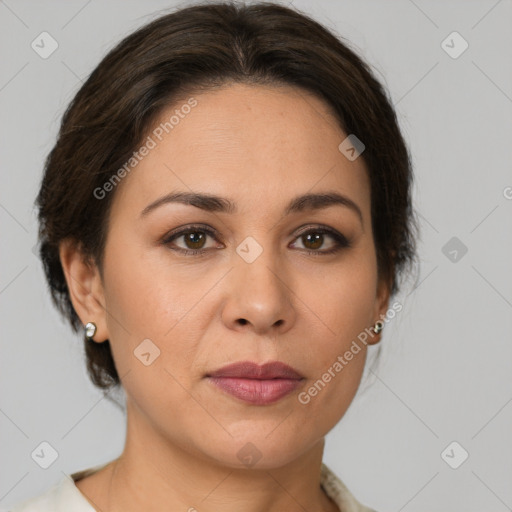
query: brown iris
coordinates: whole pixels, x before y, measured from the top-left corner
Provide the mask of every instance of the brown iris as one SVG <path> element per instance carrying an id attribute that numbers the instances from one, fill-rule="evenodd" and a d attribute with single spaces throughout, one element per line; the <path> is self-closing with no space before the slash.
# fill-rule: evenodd
<path id="1" fill-rule="evenodd" d="M 201 249 L 204 244 L 205 238 L 206 238 L 204 233 L 200 232 L 190 232 L 184 235 L 186 243 L 189 248 L 194 250 Z M 193 244 L 190 247 L 189 244 Z"/>
<path id="2" fill-rule="evenodd" d="M 314 234 L 308 233 L 310 234 L 303 235 L 302 238 L 304 245 L 307 246 L 306 244 L 308 243 L 312 243 L 314 245 L 307 247 L 315 250 L 322 246 L 323 240 L 323 235 L 321 234 Z"/>

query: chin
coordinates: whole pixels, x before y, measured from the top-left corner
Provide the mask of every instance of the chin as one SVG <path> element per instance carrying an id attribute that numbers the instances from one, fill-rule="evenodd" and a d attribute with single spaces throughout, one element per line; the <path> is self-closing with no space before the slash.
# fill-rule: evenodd
<path id="1" fill-rule="evenodd" d="M 274 432 L 270 429 L 252 434 L 246 429 L 245 435 L 235 436 L 228 442 L 224 444 L 217 444 L 218 449 L 212 454 L 211 446 L 215 446 L 215 442 L 209 447 L 208 452 L 220 465 L 234 469 L 270 470 L 279 468 L 291 463 L 313 446 L 315 442 L 307 443 L 303 435 L 293 434 L 289 435 L 284 431 L 278 434 L 279 426 Z M 316 442 L 323 440 L 322 436 Z"/>

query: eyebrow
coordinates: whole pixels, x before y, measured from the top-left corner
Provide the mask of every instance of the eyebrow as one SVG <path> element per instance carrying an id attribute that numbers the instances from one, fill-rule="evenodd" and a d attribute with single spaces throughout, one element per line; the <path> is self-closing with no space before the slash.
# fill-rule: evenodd
<path id="1" fill-rule="evenodd" d="M 209 212 L 234 214 L 238 211 L 235 203 L 229 199 L 213 195 L 200 193 L 178 192 L 172 192 L 154 201 L 143 209 L 140 216 L 144 217 L 159 207 L 165 204 L 174 203 L 189 205 L 196 207 Z M 284 215 L 306 211 L 321 210 L 336 205 L 347 207 L 357 214 L 362 224 L 363 218 L 361 210 L 357 204 L 349 198 L 336 192 L 328 192 L 324 193 L 309 193 L 293 198 L 285 208 Z"/>

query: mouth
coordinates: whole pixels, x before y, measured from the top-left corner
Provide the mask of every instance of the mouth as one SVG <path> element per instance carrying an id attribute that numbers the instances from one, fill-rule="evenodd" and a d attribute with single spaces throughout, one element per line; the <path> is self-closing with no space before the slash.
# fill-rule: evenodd
<path id="1" fill-rule="evenodd" d="M 271 362 L 261 365 L 248 361 L 231 364 L 206 375 L 207 379 L 217 388 L 245 402 L 255 405 L 264 405 L 276 402 L 288 395 L 300 385 L 305 378 L 298 371 L 288 365 L 278 361 Z"/>

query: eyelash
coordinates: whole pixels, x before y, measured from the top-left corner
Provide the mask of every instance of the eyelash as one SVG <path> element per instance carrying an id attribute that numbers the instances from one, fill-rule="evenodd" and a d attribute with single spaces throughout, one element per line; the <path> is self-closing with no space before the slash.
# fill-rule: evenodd
<path id="1" fill-rule="evenodd" d="M 316 234 L 326 234 L 332 237 L 336 243 L 335 247 L 328 250 L 313 250 L 301 249 L 301 251 L 314 256 L 320 256 L 333 254 L 345 248 L 350 247 L 350 243 L 345 236 L 332 229 L 321 226 L 316 228 L 307 229 L 298 234 L 295 240 L 305 235 L 313 233 Z M 207 227 L 199 225 L 192 225 L 176 232 L 172 232 L 167 234 L 162 241 L 163 245 L 167 246 L 176 239 L 187 234 L 198 232 L 204 233 L 216 239 L 216 233 L 211 229 Z M 201 249 L 193 250 L 176 247 L 170 249 L 187 256 L 203 256 L 212 249 Z"/>

